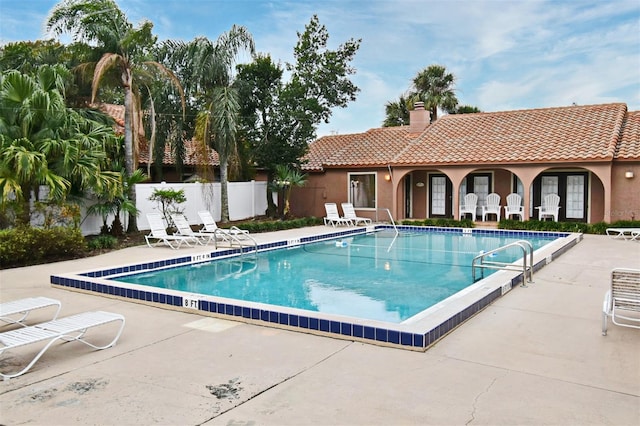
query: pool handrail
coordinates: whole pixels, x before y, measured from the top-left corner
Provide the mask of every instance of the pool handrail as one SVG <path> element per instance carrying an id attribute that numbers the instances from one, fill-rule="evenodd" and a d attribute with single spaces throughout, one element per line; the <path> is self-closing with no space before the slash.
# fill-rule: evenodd
<path id="1" fill-rule="evenodd" d="M 522 286 L 526 288 L 527 270 L 529 271 L 529 282 L 533 283 L 533 246 L 529 241 L 523 240 L 519 240 L 486 252 L 482 252 L 472 259 L 472 278 L 475 283 L 476 279 L 475 268 L 497 269 L 506 270 L 521 270 L 512 263 L 508 263 L 492 261 L 486 261 L 485 257 L 490 256 L 511 247 L 517 246 L 521 248 L 523 252 L 522 267 L 523 277 Z M 529 254 L 529 265 L 527 268 L 527 254 Z M 478 260 L 481 264 L 476 264 Z"/>
<path id="2" fill-rule="evenodd" d="M 390 209 L 386 208 L 377 208 L 376 211 L 376 223 L 378 220 L 378 210 L 381 210 L 386 211 L 389 217 L 391 223 L 394 229 L 396 235 L 400 234 L 399 233 L 395 222 L 391 213 Z"/>

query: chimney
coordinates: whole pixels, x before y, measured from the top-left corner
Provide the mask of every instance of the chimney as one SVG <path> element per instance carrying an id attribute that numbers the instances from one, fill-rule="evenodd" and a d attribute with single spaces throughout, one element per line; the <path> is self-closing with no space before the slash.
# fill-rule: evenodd
<path id="1" fill-rule="evenodd" d="M 430 112 L 424 108 L 424 102 L 415 102 L 413 110 L 409 111 L 410 115 L 409 132 L 412 133 L 420 133 L 425 130 L 430 123 Z"/>

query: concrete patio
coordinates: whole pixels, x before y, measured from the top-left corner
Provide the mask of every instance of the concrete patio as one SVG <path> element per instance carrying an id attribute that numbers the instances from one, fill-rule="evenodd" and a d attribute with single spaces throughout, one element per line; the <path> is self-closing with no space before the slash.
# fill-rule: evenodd
<path id="1" fill-rule="evenodd" d="M 640 268 L 640 243 L 587 234 L 582 242 L 535 274 L 535 282 L 526 288 L 517 287 L 423 353 L 400 350 L 210 318 L 97 296 L 50 288 L 49 274 L 77 271 L 175 255 L 169 248 L 134 247 L 91 258 L 0 271 L 0 300 L 5 301 L 32 296 L 47 296 L 63 301 L 61 316 L 97 309 L 123 314 L 128 322 L 117 346 L 99 352 L 78 343 L 55 344 L 26 375 L 0 383 L 0 424 L 71 425 L 75 424 L 258 425 L 487 425 L 539 424 L 558 425 L 640 425 L 640 330 L 610 325 L 608 337 L 601 336 L 601 306 L 613 267 Z M 2 371 L 26 364 L 38 349 L 35 345 L 1 355 L 0 364 Z M 303 229 L 255 235 L 261 241 L 296 237 Z M 114 330 L 107 328 L 92 330 L 96 338 L 108 339 Z M 34 312 L 30 323 L 48 319 L 49 311 Z M 189 248 L 179 253 L 198 250 Z"/>

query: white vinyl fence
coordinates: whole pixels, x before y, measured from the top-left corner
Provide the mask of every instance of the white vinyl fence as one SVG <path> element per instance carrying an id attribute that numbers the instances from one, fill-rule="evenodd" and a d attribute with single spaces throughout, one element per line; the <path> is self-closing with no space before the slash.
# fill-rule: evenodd
<path id="1" fill-rule="evenodd" d="M 221 219 L 221 210 L 220 183 L 168 183 L 136 184 L 136 204 L 140 213 L 138 217 L 138 230 L 149 230 L 146 214 L 154 212 L 160 212 L 161 208 L 158 203 L 148 200 L 155 189 L 163 189 L 184 190 L 186 201 L 178 206 L 183 212 L 191 225 L 200 224 L 198 210 L 209 210 L 217 222 Z M 246 219 L 263 215 L 268 207 L 266 198 L 267 182 L 249 181 L 251 182 L 228 182 L 229 219 L 233 221 Z M 82 208 L 83 221 L 81 227 L 83 235 L 89 235 L 98 234 L 102 225 L 102 219 L 98 215 L 86 216 L 86 208 Z M 129 222 L 124 216 L 122 220 L 125 230 Z M 110 217 L 106 222 L 110 225 L 114 219 Z M 278 199 L 274 197 L 274 203 Z"/>

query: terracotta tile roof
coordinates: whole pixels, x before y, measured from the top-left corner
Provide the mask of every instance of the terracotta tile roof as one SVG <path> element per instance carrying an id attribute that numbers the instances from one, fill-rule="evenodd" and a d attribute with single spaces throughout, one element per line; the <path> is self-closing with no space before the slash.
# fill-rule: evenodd
<path id="1" fill-rule="evenodd" d="M 640 158 L 640 112 L 627 113 L 627 106 L 623 103 L 564 107 L 444 116 L 419 134 L 410 134 L 407 127 L 380 128 L 357 134 L 328 136 L 319 139 L 310 145 L 309 162 L 304 169 L 311 171 L 320 171 L 327 167 L 384 165 L 389 164 L 396 166 L 407 165 L 470 164 L 501 164 L 529 162 L 548 163 L 571 161 L 610 161 L 614 158 Z"/>
<path id="2" fill-rule="evenodd" d="M 404 149 L 417 135 L 409 133 L 407 125 L 398 127 L 376 128 L 363 133 L 331 136 L 325 136 L 312 143 L 306 159 L 307 163 L 303 165 L 303 170 L 312 171 L 320 171 L 327 167 L 340 167 L 344 166 L 361 167 L 386 165 L 390 163 L 396 155 Z"/>
<path id="3" fill-rule="evenodd" d="M 640 111 L 636 111 L 632 112 L 628 112 L 622 128 L 622 133 L 619 144 L 616 151 L 615 158 L 618 159 L 640 159 Z"/>
<path id="4" fill-rule="evenodd" d="M 124 106 L 120 105 L 100 103 L 91 105 L 92 108 L 96 108 L 110 116 L 116 121 L 116 132 L 122 134 L 124 131 Z M 198 142 L 194 140 L 185 141 L 185 151 L 184 166 L 195 166 L 204 164 L 201 160 L 203 155 L 199 149 Z M 146 139 L 142 138 L 139 149 L 138 160 L 138 164 L 149 164 L 148 145 Z M 163 164 L 168 166 L 175 165 L 174 157 L 170 146 L 165 146 L 163 160 Z M 219 160 L 217 152 L 211 148 L 207 148 L 208 160 L 206 165 L 215 166 L 219 166 Z M 140 136 L 144 136 L 142 131 Z"/>
<path id="5" fill-rule="evenodd" d="M 184 166 L 197 166 L 205 164 L 201 150 L 200 143 L 192 139 L 184 142 L 185 146 L 185 151 Z M 219 166 L 219 158 L 217 152 L 211 148 L 207 147 L 207 153 L 208 159 L 205 163 L 210 166 Z M 142 143 L 140 149 L 138 160 L 139 164 L 149 164 L 148 146 L 146 143 Z M 163 165 L 171 166 L 176 164 L 170 146 L 166 145 L 165 147 L 163 159 Z M 151 162 L 153 165 L 153 160 Z"/>
<path id="6" fill-rule="evenodd" d="M 620 129 L 626 113 L 626 104 L 612 104 L 553 108 L 487 113 L 452 115 L 443 117 L 426 129 L 420 137 L 395 158 L 394 164 L 496 164 L 530 162 L 597 161 L 609 161 L 613 158 L 620 135 Z"/>
<path id="7" fill-rule="evenodd" d="M 91 107 L 99 110 L 113 118 L 117 125 L 124 128 L 124 106 L 122 105 L 108 104 L 100 103 L 98 104 L 94 104 L 90 105 Z"/>

